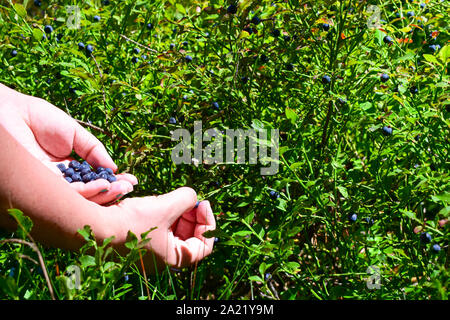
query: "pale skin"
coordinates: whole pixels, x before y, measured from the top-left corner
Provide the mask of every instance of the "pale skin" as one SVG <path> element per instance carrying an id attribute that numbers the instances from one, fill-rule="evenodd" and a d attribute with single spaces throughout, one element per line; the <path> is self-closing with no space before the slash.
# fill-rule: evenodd
<path id="1" fill-rule="evenodd" d="M 99 193 L 106 185 L 74 186 L 63 179 L 61 174 L 51 166 L 66 160 L 73 148 L 81 157 L 96 166 L 100 165 L 117 170 L 116 166 L 101 143 L 62 111 L 40 99 L 22 95 L 0 84 L 0 150 L 4 150 L 0 155 L 0 227 L 14 230 L 17 226 L 11 216 L 7 214 L 7 209 L 13 207 L 21 210 L 33 220 L 33 228 L 31 234 L 35 240 L 49 246 L 72 250 L 77 250 L 85 243 L 77 231 L 88 224 L 99 242 L 114 235 L 112 244 L 120 254 L 126 254 L 125 244 L 128 231 L 133 232 L 139 239 L 141 234 L 155 227 L 147 236 L 152 240 L 146 245 L 147 253 L 143 258 L 147 272 L 154 272 L 155 261 L 159 270 L 167 265 L 179 268 L 186 267 L 201 260 L 212 252 L 214 238 L 204 238 L 203 232 L 215 229 L 215 220 L 209 201 L 202 201 L 197 206 L 197 195 L 193 189 L 184 187 L 163 195 L 134 198 L 129 198 L 109 206 L 101 205 L 108 202 L 119 194 L 129 192 L 137 181 L 133 175 L 122 175 L 118 182 L 110 183 L 107 192 Z M 46 108 L 46 118 L 36 115 L 41 108 Z M 50 114 L 58 118 L 53 123 Z"/>

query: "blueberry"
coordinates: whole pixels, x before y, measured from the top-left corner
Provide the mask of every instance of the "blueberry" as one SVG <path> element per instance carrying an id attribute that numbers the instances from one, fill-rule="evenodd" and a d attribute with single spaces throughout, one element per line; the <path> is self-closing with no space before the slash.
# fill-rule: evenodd
<path id="1" fill-rule="evenodd" d="M 87 174 L 91 173 L 91 172 L 90 168 L 84 168 L 79 171 L 82 177 L 83 176 Z"/>
<path id="2" fill-rule="evenodd" d="M 94 52 L 94 47 L 92 45 L 88 44 L 86 47 L 86 51 L 88 54 L 92 54 L 93 50 Z"/>
<path id="3" fill-rule="evenodd" d="M 134 48 L 133 51 L 135 54 L 139 54 L 140 53 L 140 49 L 138 48 Z"/>
<path id="4" fill-rule="evenodd" d="M 393 41 L 391 37 L 387 35 L 383 38 L 384 43 L 389 44 L 391 44 Z"/>
<path id="5" fill-rule="evenodd" d="M 270 197 L 275 200 L 276 199 L 280 197 L 279 193 L 273 190 L 272 189 L 269 193 Z"/>
<path id="6" fill-rule="evenodd" d="M 71 177 L 73 181 L 73 182 L 77 182 L 82 181 L 82 178 L 80 174 L 78 173 L 74 173 Z"/>
<path id="7" fill-rule="evenodd" d="M 213 102 L 212 105 L 213 108 L 217 110 L 221 109 L 220 108 L 218 102 Z"/>
<path id="8" fill-rule="evenodd" d="M 110 183 L 117 181 L 117 178 L 113 175 L 109 175 L 108 174 L 107 179 Z"/>
<path id="9" fill-rule="evenodd" d="M 326 75 L 325 74 L 322 78 L 322 83 L 324 84 L 328 84 L 332 81 L 331 80 L 330 76 Z"/>
<path id="10" fill-rule="evenodd" d="M 175 47 L 175 44 L 173 43 L 170 44 L 170 48 L 172 51 Z"/>
<path id="11" fill-rule="evenodd" d="M 189 55 L 186 55 L 185 59 L 187 63 L 188 62 L 192 62 L 193 58 Z"/>
<path id="12" fill-rule="evenodd" d="M 66 177 L 71 177 L 75 172 L 76 171 L 72 168 L 67 168 L 64 173 Z"/>
<path id="13" fill-rule="evenodd" d="M 69 164 L 69 168 L 73 168 L 75 170 L 81 166 L 81 165 L 78 161 L 74 160 L 72 160 Z"/>
<path id="14" fill-rule="evenodd" d="M 34 5 L 38 7 L 42 6 L 41 5 L 41 1 L 39 0 L 34 0 Z"/>
<path id="15" fill-rule="evenodd" d="M 93 18 L 94 22 L 99 22 L 101 19 L 101 17 L 97 15 L 96 14 Z"/>
<path id="16" fill-rule="evenodd" d="M 177 121 L 176 120 L 174 117 L 170 117 L 169 120 L 169 124 L 176 124 Z"/>
<path id="17" fill-rule="evenodd" d="M 79 42 L 78 45 L 79 50 L 84 50 L 85 48 L 85 46 L 83 42 Z"/>
<path id="18" fill-rule="evenodd" d="M 99 179 L 99 177 L 97 173 L 93 172 L 91 172 L 91 177 L 92 179 L 90 180 L 95 180 Z"/>
<path id="19" fill-rule="evenodd" d="M 53 27 L 50 25 L 46 25 L 44 28 L 45 33 L 50 34 L 53 32 Z"/>
<path id="20" fill-rule="evenodd" d="M 103 0 L 102 3 L 103 5 L 108 6 L 110 3 L 110 1 L 108 0 Z"/>
<path id="21" fill-rule="evenodd" d="M 382 129 L 383 134 L 386 136 L 392 135 L 393 129 L 389 126 L 384 126 Z"/>
<path id="22" fill-rule="evenodd" d="M 182 45 L 184 46 L 188 46 L 189 45 L 188 41 L 183 41 Z"/>
<path id="23" fill-rule="evenodd" d="M 99 179 L 103 179 L 108 180 L 108 174 L 105 172 L 100 172 L 102 173 L 98 174 L 98 177 Z"/>
<path id="24" fill-rule="evenodd" d="M 435 252 L 439 252 L 441 250 L 441 246 L 440 248 L 439 244 L 434 244 L 432 247 L 433 251 Z"/>
<path id="25" fill-rule="evenodd" d="M 64 179 L 70 183 L 74 182 L 73 181 L 71 177 L 64 177 Z"/>
<path id="26" fill-rule="evenodd" d="M 357 214 L 353 213 L 354 214 L 350 214 L 348 218 L 350 222 L 355 222 L 357 219 Z"/>
<path id="27" fill-rule="evenodd" d="M 88 182 L 92 181 L 92 175 L 91 173 L 87 173 L 87 174 L 82 175 L 82 180 L 84 183 L 88 183 Z"/>
<path id="28" fill-rule="evenodd" d="M 12 57 L 16 57 L 18 53 L 17 50 L 16 51 L 15 49 L 11 51 L 11 55 Z"/>
<path id="29" fill-rule="evenodd" d="M 105 168 L 100 166 L 96 169 L 96 173 L 99 174 L 104 171 L 105 171 Z"/>
<path id="30" fill-rule="evenodd" d="M 236 14 L 237 12 L 237 6 L 233 4 L 231 4 L 227 9 L 227 13 L 232 14 Z"/>
<path id="31" fill-rule="evenodd" d="M 62 163 L 58 163 L 60 164 L 57 164 L 58 169 L 63 173 L 66 171 L 66 166 Z"/>
<path id="32" fill-rule="evenodd" d="M 244 76 L 242 78 L 241 76 L 241 80 L 245 85 L 248 81 L 248 77 Z"/>
<path id="33" fill-rule="evenodd" d="M 328 31 L 330 26 L 329 25 L 328 23 L 323 23 L 322 26 L 323 30 Z"/>
<path id="34" fill-rule="evenodd" d="M 427 6 L 426 5 L 425 3 L 421 3 L 420 6 L 421 9 L 423 9 Z"/>
<path id="35" fill-rule="evenodd" d="M 380 80 L 383 82 L 387 82 L 389 79 L 389 75 L 383 73 L 380 77 Z"/>
<path id="36" fill-rule="evenodd" d="M 146 61 L 147 57 L 146 55 L 142 55 L 141 57 L 144 61 L 145 59 Z"/>
<path id="37" fill-rule="evenodd" d="M 62 33 L 58 33 L 56 37 L 56 38 L 58 42 L 61 41 L 62 37 L 63 39 L 63 34 Z"/>
<path id="38" fill-rule="evenodd" d="M 431 242 L 431 240 L 432 238 L 430 234 L 426 232 L 422 232 L 420 235 L 420 239 L 423 243 L 427 243 Z"/>
<path id="39" fill-rule="evenodd" d="M 410 90 L 411 94 L 417 94 L 418 92 L 418 88 L 416 86 L 412 86 L 411 88 L 410 86 Z"/>
<path id="40" fill-rule="evenodd" d="M 153 27 L 152 23 L 148 23 L 146 26 L 148 30 L 151 30 Z"/>
<path id="41" fill-rule="evenodd" d="M 250 36 L 253 32 L 253 29 L 249 27 L 245 27 L 243 30 L 249 33 Z"/>
<path id="42" fill-rule="evenodd" d="M 132 63 L 135 64 L 138 62 L 138 58 L 137 57 L 133 57 L 131 60 Z"/>
<path id="43" fill-rule="evenodd" d="M 106 168 L 104 171 L 108 173 L 109 175 L 113 175 L 114 174 L 112 169 L 110 168 Z"/>
<path id="44" fill-rule="evenodd" d="M 261 21 L 261 20 L 258 16 L 254 16 L 251 20 L 252 23 L 256 25 L 258 25 Z"/>
<path id="45" fill-rule="evenodd" d="M 407 17 L 413 17 L 415 15 L 413 11 L 408 11 L 407 13 Z"/>
<path id="46" fill-rule="evenodd" d="M 263 63 L 267 63 L 269 60 L 269 58 L 264 54 L 263 53 L 260 57 L 261 62 Z"/>
<path id="47" fill-rule="evenodd" d="M 344 105 L 348 104 L 347 103 L 346 100 L 342 99 L 343 98 L 338 98 L 338 100 L 337 100 L 339 104 Z"/>
<path id="48" fill-rule="evenodd" d="M 277 38 L 278 37 L 279 37 L 281 33 L 280 34 L 280 30 L 276 29 L 273 29 L 271 33 L 273 37 Z"/>
<path id="49" fill-rule="evenodd" d="M 374 220 L 371 218 L 366 217 L 365 219 L 364 217 L 364 221 L 371 225 L 375 224 L 374 223 Z"/>

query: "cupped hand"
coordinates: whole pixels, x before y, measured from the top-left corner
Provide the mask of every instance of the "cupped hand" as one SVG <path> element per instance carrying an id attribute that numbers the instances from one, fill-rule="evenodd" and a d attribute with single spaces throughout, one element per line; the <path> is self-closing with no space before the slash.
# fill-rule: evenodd
<path id="1" fill-rule="evenodd" d="M 115 174 L 117 170 L 117 166 L 108 154 L 102 143 L 66 113 L 42 99 L 25 95 L 0 84 L 0 124 L 20 143 L 33 155 L 63 179 L 63 175 L 57 167 L 58 163 L 68 164 L 73 158 L 69 157 L 73 151 L 95 168 L 99 166 L 112 169 Z M 109 203 L 132 191 L 137 182 L 137 178 L 130 174 L 116 174 L 117 181 L 111 183 L 104 179 L 95 180 L 88 183 L 77 182 L 69 184 L 84 197 L 99 204 Z"/>
<path id="2" fill-rule="evenodd" d="M 197 204 L 197 196 L 194 190 L 188 187 L 184 187 L 160 196 L 136 198 L 128 198 L 115 205 L 124 211 L 119 215 L 124 219 L 119 233 L 124 234 L 129 230 L 138 236 L 152 228 L 156 228 L 148 233 L 147 237 L 151 239 L 146 248 L 150 250 L 144 257 L 147 271 L 154 273 L 156 269 L 162 270 L 167 264 L 172 267 L 183 268 L 199 261 L 211 253 L 214 245 L 214 238 L 205 238 L 202 233 L 215 229 L 216 223 L 209 201 L 202 201 Z"/>

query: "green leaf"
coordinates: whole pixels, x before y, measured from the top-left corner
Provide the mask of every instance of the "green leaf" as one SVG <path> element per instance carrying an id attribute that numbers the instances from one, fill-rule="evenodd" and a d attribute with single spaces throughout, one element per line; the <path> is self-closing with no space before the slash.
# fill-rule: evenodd
<path id="1" fill-rule="evenodd" d="M 287 119 L 289 119 L 292 124 L 295 124 L 298 118 L 298 117 L 294 110 L 289 108 L 287 108 L 286 107 L 285 112 Z"/>
<path id="2" fill-rule="evenodd" d="M 40 29 L 36 28 L 34 29 L 33 30 L 33 37 L 36 41 L 40 41 L 42 39 L 43 33 Z"/>
<path id="3" fill-rule="evenodd" d="M 14 8 L 18 15 L 22 17 L 23 18 L 27 16 L 27 14 L 26 10 L 23 6 L 23 5 L 16 3 L 15 5 L 14 3 Z"/>
<path id="4" fill-rule="evenodd" d="M 434 202 L 438 202 L 442 201 L 448 203 L 450 203 L 450 193 L 447 192 L 439 195 L 435 195 L 431 196 L 431 198 Z"/>
<path id="5" fill-rule="evenodd" d="M 256 276 L 250 276 L 248 279 L 251 281 L 264 282 L 262 278 L 258 276 L 254 275 Z"/>
<path id="6" fill-rule="evenodd" d="M 437 60 L 437 59 L 434 55 L 428 54 L 424 54 L 423 57 L 429 62 L 434 63 L 432 64 L 437 64 L 441 66 L 443 65 Z"/>
<path id="7" fill-rule="evenodd" d="M 342 186 L 337 186 L 337 188 L 343 197 L 346 199 L 348 198 L 348 193 L 346 188 Z"/>
<path id="8" fill-rule="evenodd" d="M 96 265 L 95 258 L 92 256 L 88 255 L 84 255 L 79 258 L 79 260 L 83 269 L 91 266 L 95 266 Z"/>
<path id="9" fill-rule="evenodd" d="M 91 226 L 85 225 L 83 229 L 79 229 L 77 230 L 80 235 L 88 242 L 94 238 L 92 230 L 90 227 Z"/>
<path id="10" fill-rule="evenodd" d="M 203 236 L 206 238 L 211 238 L 216 237 L 221 238 L 221 237 L 230 239 L 231 238 L 227 233 L 220 229 L 221 228 L 216 227 L 216 229 L 214 230 L 207 231 L 203 233 Z"/>
<path id="11" fill-rule="evenodd" d="M 26 238 L 33 226 L 33 222 L 32 221 L 29 217 L 24 215 L 21 210 L 13 208 L 12 209 L 8 209 L 8 213 L 15 219 L 18 224 L 18 227 L 17 232 L 21 238 Z"/>
<path id="12" fill-rule="evenodd" d="M 130 231 L 128 231 L 128 232 L 125 245 L 127 248 L 132 249 L 136 248 L 138 244 L 138 240 L 135 234 Z"/>
<path id="13" fill-rule="evenodd" d="M 439 54 L 438 54 L 441 61 L 444 61 L 442 62 L 447 63 L 450 58 L 450 45 L 445 45 L 439 52 Z"/>

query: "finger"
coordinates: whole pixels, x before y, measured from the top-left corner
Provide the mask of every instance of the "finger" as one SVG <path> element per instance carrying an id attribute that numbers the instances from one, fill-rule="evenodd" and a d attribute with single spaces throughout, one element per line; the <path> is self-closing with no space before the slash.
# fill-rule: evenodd
<path id="1" fill-rule="evenodd" d="M 182 187 L 171 192 L 157 197 L 157 201 L 160 201 L 161 205 L 161 212 L 166 212 L 170 215 L 167 218 L 168 225 L 170 226 L 182 215 L 187 212 L 191 210 L 196 206 L 197 198 L 196 192 L 192 188 L 186 187 Z"/>
<path id="2" fill-rule="evenodd" d="M 134 175 L 126 173 L 120 173 L 122 174 L 117 174 L 115 175 L 118 181 L 119 180 L 124 180 L 129 182 L 133 185 L 139 184 L 137 179 Z"/>
<path id="3" fill-rule="evenodd" d="M 110 183 L 110 187 L 109 190 L 103 193 L 99 193 L 87 199 L 94 202 L 95 202 L 99 204 L 105 204 L 119 199 L 125 195 L 133 191 L 133 186 L 127 181 L 114 181 L 116 182 Z M 104 179 L 100 179 L 98 180 L 102 180 Z"/>
<path id="4" fill-rule="evenodd" d="M 107 192 L 111 187 L 111 183 L 104 179 L 100 179 L 92 181 L 86 183 L 81 182 L 77 182 L 71 183 L 71 185 L 79 194 L 88 199 L 95 196 L 100 193 Z"/>
<path id="5" fill-rule="evenodd" d="M 107 152 L 103 144 L 99 140 L 80 125 L 75 122 L 75 132 L 74 137 L 73 148 L 78 155 L 88 162 L 95 168 L 101 166 L 107 168 L 111 168 L 115 173 L 117 170 L 117 166 Z"/>

